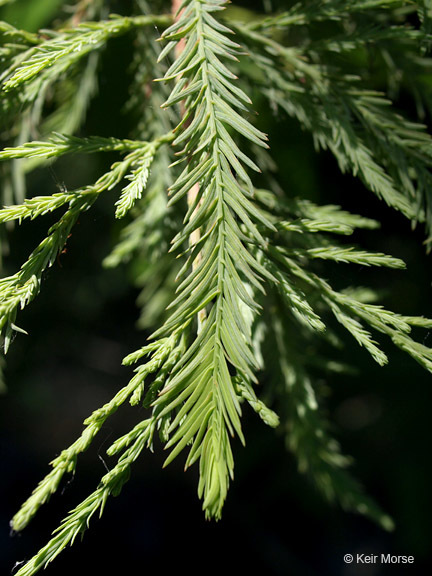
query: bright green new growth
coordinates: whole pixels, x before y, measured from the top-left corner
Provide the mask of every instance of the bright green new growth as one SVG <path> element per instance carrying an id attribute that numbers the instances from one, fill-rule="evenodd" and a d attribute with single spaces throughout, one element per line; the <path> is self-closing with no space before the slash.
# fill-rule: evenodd
<path id="1" fill-rule="evenodd" d="M 281 193 L 265 170 L 270 141 L 251 121 L 253 105 L 246 92 L 251 81 L 275 109 L 296 119 L 312 134 L 317 147 L 332 151 L 342 171 L 350 171 L 381 199 L 416 222 L 424 222 L 431 234 L 431 139 L 423 126 L 402 118 L 386 95 L 362 88 L 360 79 L 338 65 L 333 55 L 366 48 L 372 42 L 384 52 L 401 43 L 407 44 L 405 64 L 411 75 L 419 70 L 419 51 L 430 43 L 430 7 L 427 2 L 334 0 L 301 2 L 282 14 L 258 15 L 247 21 L 232 20 L 224 0 L 185 0 L 179 13 L 172 15 L 170 3 L 160 2 L 162 16 L 150 14 L 146 2 L 137 2 L 139 14 L 99 19 L 104 2 L 97 2 L 82 15 L 97 20 L 46 32 L 45 36 L 22 31 L 2 22 L 0 116 L 13 144 L 0 152 L 0 161 L 9 161 L 18 199 L 0 209 L 0 222 L 30 220 L 63 207 L 63 214 L 15 275 L 0 280 L 0 329 L 7 352 L 14 331 L 23 331 L 15 324 L 18 312 L 38 295 L 45 272 L 61 253 L 76 222 L 106 190 L 120 189 L 112 214 L 118 219 L 129 216 L 119 243 L 105 262 L 108 267 L 132 260 L 140 249 L 154 256 L 143 299 L 160 292 L 158 304 L 147 303 L 145 322 L 155 330 L 147 345 L 125 358 L 124 365 L 137 365 L 133 378 L 105 405 L 85 420 L 82 435 L 51 463 L 52 468 L 12 520 L 12 529 L 21 531 L 58 488 L 64 475 L 74 473 L 78 456 L 87 449 L 108 418 L 125 402 L 146 407 L 146 418 L 106 451 L 118 460 L 90 496 L 69 513 L 46 546 L 15 574 L 32 576 L 86 529 L 93 513 L 102 512 L 109 495 L 117 495 L 128 478 L 130 467 L 145 447 L 151 448 L 156 433 L 168 450 L 166 466 L 176 457 L 185 458 L 185 468 L 197 464 L 200 476 L 198 490 L 206 517 L 219 519 L 234 473 L 233 436 L 245 442 L 241 426 L 242 410 L 247 403 L 268 426 L 283 428 L 289 449 L 297 456 L 300 470 L 310 475 L 324 495 L 347 509 L 369 516 L 390 530 L 392 523 L 346 470 L 350 462 L 331 437 L 301 344 L 323 339 L 331 343 L 338 337 L 333 325 L 340 324 L 381 366 L 389 362 L 374 335 L 381 332 L 432 373 L 432 350 L 410 338 L 412 327 L 432 328 L 432 320 L 395 314 L 376 303 L 373 291 L 357 288 L 336 291 L 320 273 L 319 261 L 351 265 L 405 268 L 401 259 L 348 245 L 345 240 L 357 229 L 374 229 L 379 223 L 331 205 L 322 206 Z M 137 87 L 155 79 L 135 139 L 75 136 L 95 90 L 95 76 L 102 47 L 114 36 L 135 33 Z M 78 189 L 29 198 L 22 197 L 23 174 L 41 162 L 69 154 L 107 151 L 123 155 L 97 182 Z M 315 40 L 308 27 L 331 20 L 340 34 Z M 52 87 L 66 99 L 46 118 L 43 106 Z M 267 403 L 256 396 L 258 372 L 268 371 Z M 423 26 L 419 30 L 405 24 L 406 13 L 418 10 Z M 160 54 L 148 31 L 155 26 L 163 29 Z M 269 190 L 255 186 L 254 177 L 262 168 Z M 321 358 L 323 371 L 340 369 L 333 360 Z M 39 126 L 44 139 L 31 139 L 29 125 Z M 429 103 L 417 81 L 419 109 Z M 348 21 L 354 31 L 350 36 L 342 33 Z M 165 287 L 151 283 L 166 277 Z"/>

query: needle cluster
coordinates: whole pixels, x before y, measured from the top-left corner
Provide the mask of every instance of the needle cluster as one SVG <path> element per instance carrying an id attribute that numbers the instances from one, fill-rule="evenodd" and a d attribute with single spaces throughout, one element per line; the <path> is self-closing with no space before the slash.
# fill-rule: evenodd
<path id="1" fill-rule="evenodd" d="M 103 2 L 78 2 L 74 13 L 57 27 L 35 34 L 0 23 L 0 119 L 6 144 L 0 155 L 13 186 L 12 198 L 3 198 L 0 223 L 20 222 L 63 212 L 17 272 L 0 280 L 0 329 L 6 353 L 15 332 L 20 332 L 19 311 L 31 303 L 43 286 L 46 271 L 62 252 L 74 226 L 106 191 L 119 191 L 112 208 L 113 217 L 125 222 L 119 241 L 103 264 L 114 267 L 145 257 L 148 271 L 142 278 L 142 325 L 153 330 L 147 344 L 124 359 L 124 365 L 136 367 L 131 379 L 111 400 L 87 418 L 80 437 L 51 462 L 51 469 L 12 520 L 13 531 L 22 530 L 59 487 L 65 475 L 74 473 L 79 455 L 88 448 L 109 417 L 124 403 L 145 408 L 145 418 L 106 451 L 116 461 L 94 492 L 67 515 L 50 540 L 16 575 L 31 576 L 45 566 L 87 529 L 92 515 L 102 513 L 108 497 L 119 493 L 142 449 L 152 448 L 157 435 L 168 451 L 165 465 L 181 457 L 186 468 L 195 465 L 199 468 L 198 492 L 206 517 L 219 519 L 234 475 L 233 438 L 245 442 L 240 418 L 247 405 L 268 425 L 282 430 L 302 472 L 308 474 L 324 496 L 391 529 L 392 521 L 365 493 L 348 469 L 350 462 L 331 435 L 314 374 L 344 369 L 336 360 L 342 335 L 347 332 L 381 367 L 389 362 L 378 338 L 385 337 L 432 373 L 432 350 L 412 337 L 413 328 L 432 329 L 432 320 L 399 314 L 385 308 L 371 289 L 355 286 L 335 288 L 325 265 L 403 269 L 406 265 L 398 257 L 362 249 L 349 240 L 356 230 L 380 227 L 375 219 L 350 213 L 335 205 L 319 205 L 280 188 L 270 167 L 271 141 L 257 125 L 251 96 L 266 100 L 276 115 L 288 115 L 311 133 L 317 149 L 330 150 L 343 172 L 350 172 L 389 206 L 432 232 L 432 139 L 424 125 L 405 118 L 391 103 L 401 89 L 411 90 L 421 118 L 427 118 L 432 94 L 424 78 L 430 35 L 431 9 L 429 3 L 398 0 L 314 0 L 293 4 L 288 10 L 269 14 L 235 10 L 224 0 L 184 0 L 178 12 L 172 14 L 170 2 L 153 2 L 154 15 L 145 0 L 139 0 L 134 14 L 106 16 Z M 138 116 L 136 133 L 123 138 L 78 135 L 85 125 L 88 107 L 97 90 L 98 69 L 107 43 L 123 34 L 134 47 L 134 83 L 129 106 Z M 108 152 L 121 156 L 98 180 L 80 188 L 29 197 L 24 193 L 27 174 L 43 163 L 70 155 Z M 374 90 L 372 78 L 362 81 L 363 64 L 372 46 L 379 55 L 389 85 L 385 92 Z M 334 358 L 304 351 L 318 348 L 320 341 L 335 347 Z"/>

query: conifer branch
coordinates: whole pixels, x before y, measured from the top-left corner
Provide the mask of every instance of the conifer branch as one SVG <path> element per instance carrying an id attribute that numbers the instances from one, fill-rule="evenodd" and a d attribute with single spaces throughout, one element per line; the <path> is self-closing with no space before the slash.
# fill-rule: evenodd
<path id="1" fill-rule="evenodd" d="M 273 17 L 268 17 L 260 21 L 248 24 L 248 28 L 252 30 L 258 29 L 263 30 L 277 28 L 286 28 L 294 26 L 309 26 L 312 22 L 329 20 L 336 21 L 349 17 L 358 12 L 366 12 L 378 9 L 395 9 L 411 4 L 405 0 L 323 0 L 312 0 L 312 1 L 297 3 L 289 10 Z"/>
<path id="2" fill-rule="evenodd" d="M 28 562 L 16 572 L 16 576 L 32 576 L 52 562 L 65 547 L 73 544 L 77 536 L 82 535 L 89 526 L 92 516 L 99 511 L 99 516 L 102 515 L 107 500 L 110 495 L 117 496 L 120 492 L 122 487 L 129 478 L 131 465 L 137 459 L 144 448 L 150 444 L 154 431 L 154 422 L 149 419 L 140 423 L 128 434 L 114 443 L 110 450 L 111 455 L 117 453 L 120 449 L 124 449 L 115 467 L 102 478 L 99 487 L 73 510 L 69 514 L 55 531 L 51 540 Z"/>
<path id="3" fill-rule="evenodd" d="M 300 471 L 308 475 L 328 500 L 365 515 L 391 530 L 392 522 L 364 492 L 348 470 L 351 461 L 333 438 L 314 373 L 344 370 L 337 358 L 315 354 L 322 342 L 340 348 L 346 331 L 382 367 L 389 361 L 376 336 L 383 335 L 432 373 L 432 350 L 412 337 L 413 328 L 432 329 L 432 319 L 395 313 L 383 307 L 376 293 L 362 286 L 336 290 L 328 276 L 336 264 L 402 269 L 406 265 L 399 258 L 353 246 L 346 239 L 358 229 L 373 230 L 380 226 L 377 220 L 348 212 L 335 205 L 322 206 L 302 198 L 288 197 L 272 175 L 267 184 L 274 192 L 256 187 L 255 175 L 269 166 L 267 136 L 249 120 L 252 102 L 247 93 L 253 83 L 277 112 L 283 111 L 312 133 L 316 147 L 332 151 L 342 171 L 349 171 L 388 204 L 414 221 L 431 222 L 431 138 L 425 127 L 400 115 L 388 95 L 366 88 L 349 67 L 351 54 L 369 50 L 371 43 L 392 48 L 402 41 L 412 62 L 413 47 L 426 49 L 430 38 L 428 5 L 398 0 L 333 0 L 302 2 L 282 13 L 233 24 L 224 14 L 227 0 L 174 0 L 175 14 L 150 15 L 146 0 L 138 0 L 136 16 L 113 16 L 110 20 L 88 21 L 102 14 L 102 3 L 92 10 L 86 1 L 79 4 L 64 28 L 34 35 L 2 23 L 0 112 L 10 146 L 0 152 L 0 160 L 13 161 L 18 179 L 23 179 L 22 159 L 30 170 L 39 162 L 75 153 L 118 152 L 122 157 L 95 183 L 75 190 L 17 200 L 0 209 L 0 222 L 31 220 L 61 208 L 65 211 L 17 273 L 0 280 L 0 329 L 7 350 L 14 331 L 23 331 L 14 323 L 18 312 L 38 295 L 44 273 L 62 252 L 75 223 L 103 192 L 119 187 L 119 198 L 113 202 L 113 215 L 125 220 L 118 243 L 104 263 L 107 267 L 129 262 L 145 270 L 138 282 L 144 282 L 142 324 L 154 331 L 147 344 L 123 359 L 126 366 L 137 365 L 132 379 L 86 420 L 80 437 L 51 462 L 51 469 L 11 521 L 13 530 L 22 530 L 59 487 L 65 475 L 74 473 L 79 456 L 88 449 L 105 423 L 126 401 L 147 411 L 145 419 L 108 449 L 108 455 L 119 459 L 92 494 L 67 515 L 48 543 L 16 575 L 31 576 L 50 562 L 87 529 L 91 516 L 102 512 L 109 495 L 117 495 L 128 478 L 130 467 L 144 448 L 152 449 L 156 432 L 167 451 L 165 466 L 185 452 L 185 468 L 199 464 L 198 492 L 206 517 L 220 519 L 234 471 L 233 438 L 245 442 L 241 424 L 243 406 L 249 405 L 266 424 L 284 431 L 288 448 L 297 456 Z M 126 108 L 138 117 L 132 138 L 75 137 L 98 84 L 96 72 L 104 55 L 100 50 L 111 38 L 135 30 L 133 91 Z M 422 28 L 401 25 L 401 15 L 419 10 Z M 261 397 L 255 386 L 262 370 L 271 380 Z M 156 25 L 164 29 L 159 52 L 149 31 Z M 330 22 L 332 33 L 314 35 L 314 28 Z M 348 62 L 345 68 L 333 55 L 343 52 Z M 353 34 L 341 36 L 348 23 Z"/>
<path id="4" fill-rule="evenodd" d="M 132 405 L 138 404 L 143 394 L 145 381 L 149 375 L 161 370 L 166 370 L 166 362 L 168 367 L 172 361 L 170 354 L 175 361 L 181 348 L 176 348 L 177 338 L 174 334 L 171 338 L 167 338 L 156 341 L 124 359 L 124 364 L 128 365 L 137 361 L 148 353 L 152 357 L 147 362 L 136 369 L 136 374 L 127 385 L 123 388 L 107 403 L 84 421 L 85 428 L 79 438 L 68 448 L 62 451 L 58 457 L 51 462 L 52 470 L 39 484 L 11 521 L 11 528 L 17 532 L 25 528 L 41 506 L 47 502 L 52 494 L 56 492 L 64 475 L 74 473 L 78 456 L 89 448 L 94 438 L 101 429 L 108 417 L 114 414 L 122 404 L 129 400 Z"/>
<path id="5" fill-rule="evenodd" d="M 274 336 L 269 336 L 269 346 L 274 345 L 277 356 L 273 365 L 276 369 L 274 374 L 275 384 L 280 394 L 278 404 L 286 438 L 287 447 L 296 455 L 300 472 L 307 475 L 328 501 L 339 503 L 343 509 L 361 514 L 372 519 L 388 531 L 395 527 L 392 519 L 379 508 L 365 493 L 363 488 L 351 474 L 349 468 L 352 464 L 352 459 L 343 454 L 339 444 L 331 435 L 331 427 L 324 414 L 316 390 L 316 384 L 309 375 L 309 371 L 298 351 L 290 347 L 290 363 L 286 362 L 286 342 L 288 342 L 287 323 L 280 318 L 274 317 L 272 323 Z"/>
<path id="6" fill-rule="evenodd" d="M 250 99 L 232 83 L 233 77 L 218 55 L 235 61 L 238 45 L 225 35 L 231 32 L 211 15 L 225 5 L 221 0 L 202 3 L 194 0 L 184 3 L 178 21 L 162 35 L 168 42 L 168 49 L 172 49 L 177 41 L 184 38 L 184 48 L 166 74 L 165 79 L 177 79 L 177 83 L 165 105 L 170 106 L 184 99 L 188 124 L 173 143 L 184 146 L 182 156 L 187 159 L 187 165 L 171 189 L 171 204 L 178 201 L 199 183 L 199 191 L 189 209 L 184 230 L 174 240 L 173 249 L 183 245 L 198 228 L 202 230 L 197 246 L 189 247 L 191 264 L 200 250 L 203 258 L 179 286 L 179 294 L 172 306 L 176 310 L 158 333 L 168 333 L 179 328 L 180 323 L 190 323 L 196 313 L 208 306 L 209 311 L 200 331 L 155 405 L 164 404 L 163 414 L 178 406 L 178 397 L 185 403 L 167 431 L 174 434 L 166 446 L 174 448 L 166 462 L 170 462 L 189 442 L 194 441 L 185 465 L 187 466 L 200 459 L 200 475 L 199 494 L 204 500 L 203 506 L 207 515 L 219 517 L 227 492 L 228 482 L 233 473 L 232 455 L 228 435 L 236 432 L 243 441 L 240 425 L 240 406 L 228 366 L 232 365 L 240 376 L 254 378 L 252 368 L 254 361 L 244 331 L 244 321 L 238 311 L 237 298 L 251 304 L 233 264 L 235 260 L 244 273 L 259 285 L 258 275 L 262 267 L 249 254 L 238 238 L 244 237 L 231 214 L 236 214 L 257 238 L 262 238 L 251 218 L 259 220 L 273 228 L 248 199 L 252 192 L 250 179 L 241 163 L 252 164 L 234 143 L 225 126 L 230 126 L 257 144 L 264 145 L 265 137 L 235 111 L 241 101 L 248 105 Z"/>
<path id="7" fill-rule="evenodd" d="M 16 159 L 23 158 L 42 158 L 46 159 L 59 157 L 66 154 L 75 153 L 90 153 L 110 151 L 134 151 L 146 145 L 146 143 L 141 141 L 123 140 L 112 138 L 91 137 L 85 138 L 80 138 L 70 135 L 54 133 L 52 137 L 46 141 L 35 141 L 27 142 L 15 147 L 7 147 L 0 151 L 0 160 Z"/>
<path id="8" fill-rule="evenodd" d="M 25 58 L 3 76 L 3 89 L 6 91 L 17 88 L 20 84 L 28 82 L 40 74 L 44 69 L 49 68 L 51 77 L 57 75 L 90 52 L 98 49 L 111 38 L 125 33 L 134 28 L 150 26 L 166 26 L 172 21 L 169 16 L 145 15 L 133 17 L 114 17 L 110 20 L 98 22 L 84 22 L 73 28 L 61 31 L 52 38 L 29 50 Z"/>
<path id="9" fill-rule="evenodd" d="M 235 31 L 255 53 L 261 47 L 261 56 L 256 58 L 257 67 L 262 71 L 263 93 L 279 108 L 298 120 L 307 129 L 311 131 L 318 147 L 331 150 L 337 160 L 342 171 L 350 171 L 361 178 L 366 186 L 386 202 L 414 221 L 426 221 L 429 232 L 431 224 L 430 194 L 431 162 L 430 152 L 432 141 L 424 126 L 407 120 L 393 110 L 391 101 L 381 93 L 356 88 L 359 79 L 352 75 L 346 76 L 342 71 L 336 72 L 320 62 L 321 55 L 317 45 L 305 48 L 286 46 L 268 34 L 256 31 L 258 24 L 235 26 Z M 411 35 L 419 41 L 421 36 L 417 30 Z M 405 40 L 410 39 L 410 31 L 403 36 Z"/>
<path id="10" fill-rule="evenodd" d="M 69 208 L 56 224 L 51 227 L 47 236 L 34 251 L 16 274 L 0 280 L 0 334 L 4 334 L 4 349 L 8 350 L 13 331 L 19 330 L 15 324 L 18 308 L 22 309 L 34 299 L 39 292 L 43 274 L 47 268 L 51 267 L 63 249 L 79 216 L 90 208 L 102 192 L 112 189 L 126 177 L 131 181 L 124 189 L 117 205 L 116 217 L 121 218 L 141 195 L 145 185 L 143 174 L 147 173 L 152 159 L 158 148 L 164 143 L 170 140 L 171 136 L 164 136 L 150 143 L 123 142 L 109 139 L 95 140 L 102 144 L 101 150 L 135 149 L 125 159 L 114 164 L 109 172 L 103 175 L 95 184 L 70 192 L 65 191 L 46 197 L 35 197 L 24 201 L 22 205 L 6 207 L 0 210 L 0 222 L 29 218 L 33 219 L 68 204 Z M 26 154 L 48 157 L 55 154 L 59 155 L 73 151 L 96 151 L 94 140 L 58 136 L 49 143 L 30 143 L 17 149 L 5 150 L 6 157 Z M 135 165 L 140 167 L 133 170 L 129 177 L 128 173 Z"/>

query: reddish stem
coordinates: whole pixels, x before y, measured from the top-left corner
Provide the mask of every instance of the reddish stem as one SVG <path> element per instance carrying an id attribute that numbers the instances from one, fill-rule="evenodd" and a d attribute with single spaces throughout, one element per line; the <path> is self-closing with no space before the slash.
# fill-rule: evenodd
<path id="1" fill-rule="evenodd" d="M 200 189 L 198 182 L 188 191 L 187 198 L 188 207 L 195 204 Z M 177 22 L 181 15 L 180 7 L 182 3 L 182 0 L 172 0 L 172 14 Z M 192 249 L 199 241 L 201 237 L 200 229 L 198 228 L 192 232 L 189 239 L 189 244 Z M 178 57 L 184 49 L 186 41 L 184 37 L 177 44 L 175 50 L 176 57 Z M 206 317 L 206 312 L 204 308 L 198 314 L 198 329 L 199 331 Z M 192 266 L 194 271 L 198 267 L 202 260 L 202 254 L 200 252 L 194 261 Z M 193 217 L 197 210 L 199 209 L 200 203 L 198 203 L 191 217 Z M 184 107 L 182 107 L 182 112 L 184 115 Z"/>

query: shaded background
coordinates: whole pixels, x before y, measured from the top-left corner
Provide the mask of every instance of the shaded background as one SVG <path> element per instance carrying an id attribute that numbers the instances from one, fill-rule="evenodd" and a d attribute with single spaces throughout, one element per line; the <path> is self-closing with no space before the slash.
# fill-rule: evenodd
<path id="1" fill-rule="evenodd" d="M 158 444 L 153 455 L 147 451 L 134 466 L 132 476 L 119 497 L 109 500 L 102 521 L 94 519 L 82 542 L 67 550 L 44 572 L 48 576 L 109 571 L 115 573 L 186 570 L 191 574 L 200 574 L 208 569 L 298 576 L 425 575 L 430 567 L 432 524 L 430 433 L 432 396 L 431 377 L 410 359 L 382 340 L 391 365 L 382 369 L 356 345 L 346 347 L 342 358 L 358 367 L 354 376 L 335 376 L 328 383 L 332 390 L 327 406 L 344 451 L 356 457 L 354 471 L 369 492 L 395 520 L 396 530 L 390 535 L 366 520 L 327 505 L 296 469 L 296 461 L 285 450 L 283 439 L 245 408 L 244 423 L 247 448 L 234 441 L 236 473 L 220 523 L 206 522 L 196 495 L 197 469 L 183 473 L 181 458 L 162 471 L 164 456 Z M 48 471 L 48 462 L 80 434 L 83 419 L 109 399 L 130 378 L 131 370 L 120 366 L 122 358 L 143 343 L 147 335 L 134 329 L 139 312 L 134 302 L 139 292 L 129 285 L 127 269 L 103 270 L 101 260 L 111 251 L 116 235 L 112 208 L 116 192 L 106 194 L 90 213 L 83 216 L 68 243 L 67 252 L 47 274 L 40 297 L 20 315 L 19 322 L 31 336 L 17 335 L 6 360 L 7 394 L 0 398 L 0 492 L 0 567 L 8 575 L 17 561 L 27 559 L 43 545 L 65 514 L 94 489 L 105 470 L 104 452 L 111 441 L 129 429 L 143 414 L 126 406 L 108 421 L 90 450 L 80 458 L 76 474 L 19 536 L 9 536 L 9 520 L 37 483 Z M 341 268 L 337 280 L 346 285 L 355 281 L 385 290 L 384 305 L 403 314 L 431 315 L 431 262 L 422 245 L 423 230 L 414 230 L 405 219 L 386 208 L 350 176 L 341 176 L 331 155 L 314 153 L 310 136 L 301 132 L 297 124 L 274 117 L 263 107 L 259 117 L 269 133 L 274 156 L 282 168 L 280 180 L 285 190 L 379 219 L 383 224 L 380 231 L 364 231 L 355 238 L 367 249 L 388 252 L 407 261 L 408 272 Z M 87 134 L 126 136 L 130 127 L 127 115 L 121 112 L 127 93 L 128 41 L 116 40 L 111 42 L 100 81 L 100 90 L 89 111 Z M 54 193 L 60 181 L 72 189 L 98 176 L 108 159 L 80 158 L 39 169 L 32 180 L 29 194 Z M 5 262 L 5 273 L 13 273 L 44 235 L 52 220 L 47 216 L 39 222 L 26 223 L 11 233 L 11 252 Z M 49 23 L 61 1 L 45 0 L 19 1 L 5 12 L 9 22 L 34 30 Z M 414 555 L 414 566 L 344 565 L 343 556 L 347 553 Z M 422 333 L 425 344 L 432 345 L 432 334 Z"/>

